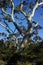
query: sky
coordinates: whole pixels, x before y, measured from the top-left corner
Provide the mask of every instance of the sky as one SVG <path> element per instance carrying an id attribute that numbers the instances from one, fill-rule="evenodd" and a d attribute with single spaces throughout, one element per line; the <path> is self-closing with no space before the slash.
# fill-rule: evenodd
<path id="1" fill-rule="evenodd" d="M 40 7 L 42 6 L 38 7 L 38 8 L 35 12 L 33 19 L 34 20 L 39 23 L 39 25 L 43 26 L 43 8 Z M 0 25 L 0 32 L 4 32 L 8 35 L 7 31 Z M 21 0 L 15 0 L 14 5 L 14 7 L 18 5 L 19 5 L 20 1 Z M 8 24 L 13 31 L 15 30 L 13 29 L 15 29 L 13 24 L 12 23 L 8 23 Z M 40 32 L 39 33 L 40 37 L 42 37 L 43 40 L 43 29 L 38 31 Z M 28 21 L 25 20 L 27 19 L 23 20 L 23 25 L 26 26 L 26 22 Z M 21 17 L 25 17 L 21 14 L 17 16 Z M 17 25 L 19 21 L 20 22 L 20 20 L 18 21 L 19 20 L 15 19 L 17 21 Z M 2 16 L 3 15 L 0 15 L 0 19 Z M 9 12 L 10 12 L 10 10 L 6 10 Z M 29 0 L 32 1 L 34 2 L 34 0 Z M 1 9 L 0 12 L 1 14 Z M 2 38 L 1 36 L 0 38 Z"/>
<path id="2" fill-rule="evenodd" d="M 38 7 L 38 11 L 36 11 L 34 16 L 33 19 L 38 22 L 38 24 L 42 26 L 43 28 L 43 9 L 39 8 Z M 39 34 L 43 39 L 43 29 L 42 29 L 40 31 L 39 29 Z M 41 16 L 40 14 L 41 12 Z"/>

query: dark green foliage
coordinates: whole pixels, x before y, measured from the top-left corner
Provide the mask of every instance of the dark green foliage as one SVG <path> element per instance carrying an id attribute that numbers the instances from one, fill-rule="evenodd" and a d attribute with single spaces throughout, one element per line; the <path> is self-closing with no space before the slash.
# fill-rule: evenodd
<path id="1" fill-rule="evenodd" d="M 11 48 L 7 47 L 9 48 L 5 47 L 4 43 L 3 44 L 4 46 L 0 46 L 0 64 L 4 63 L 2 64 L 5 65 L 3 64 L 7 65 L 29 65 L 30 62 L 30 65 L 34 64 L 32 65 L 34 65 L 35 62 L 36 65 L 40 64 L 38 65 L 43 65 L 43 42 L 40 42 L 39 45 L 36 46 L 35 44 L 31 44 L 25 48 L 22 52 L 17 52 L 17 51 L 16 47 L 14 47 L 12 46 Z M 12 63 L 13 63 L 14 64 L 12 64 Z"/>

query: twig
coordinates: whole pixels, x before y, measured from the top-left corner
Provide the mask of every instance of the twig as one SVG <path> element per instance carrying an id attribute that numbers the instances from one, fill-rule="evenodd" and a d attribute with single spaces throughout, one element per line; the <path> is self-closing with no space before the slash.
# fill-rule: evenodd
<path id="1" fill-rule="evenodd" d="M 6 14 L 7 15 L 11 16 L 12 15 L 8 13 L 3 9 L 5 8 L 2 8 L 2 12 Z"/>
<path id="2" fill-rule="evenodd" d="M 8 33 L 9 32 L 10 33 L 9 29 L 7 28 L 9 27 L 7 27 L 1 23 L 0 24 L 0 25 L 6 29 Z"/>

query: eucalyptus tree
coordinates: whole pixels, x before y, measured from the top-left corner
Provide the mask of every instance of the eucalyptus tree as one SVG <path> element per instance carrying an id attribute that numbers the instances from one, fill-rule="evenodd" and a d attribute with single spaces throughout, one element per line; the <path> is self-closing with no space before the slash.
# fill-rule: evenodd
<path id="1" fill-rule="evenodd" d="M 36 11 L 38 7 L 43 5 L 43 0 L 32 0 L 34 1 L 30 0 L 32 1 L 24 0 L 17 0 L 19 1 L 18 4 L 18 6 L 16 0 L 0 0 L 0 16 L 1 14 L 0 21 L 0 25 L 4 28 L 5 28 L 8 33 L 8 37 L 7 34 L 4 32 L 0 32 L 0 35 L 4 36 L 3 37 L 3 39 L 8 39 L 6 40 L 12 39 L 16 41 L 16 43 L 15 43 L 18 49 L 19 48 L 24 47 L 24 43 L 26 42 L 26 44 L 31 43 L 29 40 L 33 40 L 34 42 L 41 39 L 42 40 L 40 36 L 38 34 L 38 30 L 42 29 L 43 27 L 38 24 L 38 22 L 34 21 L 33 16 L 34 18 L 35 11 Z M 11 23 L 12 27 L 8 25 Z M 35 39 L 34 37 L 35 35 Z M 20 42 L 19 40 L 20 38 Z M 13 24 L 13 25 L 12 26 L 12 24 Z M 32 39 L 32 37 L 33 37 L 33 38 Z"/>

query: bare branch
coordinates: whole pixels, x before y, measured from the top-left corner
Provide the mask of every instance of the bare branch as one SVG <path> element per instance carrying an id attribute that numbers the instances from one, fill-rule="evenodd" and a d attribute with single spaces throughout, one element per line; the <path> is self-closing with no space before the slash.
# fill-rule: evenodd
<path id="1" fill-rule="evenodd" d="M 12 21 L 15 26 L 21 35 L 22 35 L 22 32 L 19 27 L 16 23 L 14 19 L 14 4 L 13 0 L 11 0 L 12 6 L 12 14 L 11 15 Z"/>
<path id="2" fill-rule="evenodd" d="M 3 13 L 4 13 L 9 16 L 11 16 L 13 24 L 14 24 L 16 28 L 19 32 L 21 35 L 22 33 L 22 32 L 16 23 L 14 19 L 14 4 L 13 0 L 11 0 L 12 6 L 12 10 L 11 14 L 7 13 L 4 9 L 3 7 L 2 9 Z"/>
<path id="3" fill-rule="evenodd" d="M 7 23 L 7 21 L 6 23 L 4 19 L 4 25 L 5 23 L 6 27 L 8 27 L 11 32 L 14 33 Z"/>
<path id="4" fill-rule="evenodd" d="M 22 14 L 23 12 L 24 16 L 27 16 L 25 11 L 23 11 L 22 7 L 23 9 L 23 3 L 20 4 L 20 10 Z"/>
<path id="5" fill-rule="evenodd" d="M 7 15 L 11 16 L 12 15 L 8 13 L 3 9 L 5 8 L 2 8 L 2 12 L 6 14 Z"/>
<path id="6" fill-rule="evenodd" d="M 11 16 L 14 22 L 14 4 L 13 0 L 11 0 L 12 6 L 12 12 Z"/>
<path id="7" fill-rule="evenodd" d="M 0 24 L 0 25 L 6 29 L 8 33 L 10 33 L 9 29 L 7 28 L 9 27 L 7 27 L 1 23 Z"/>
<path id="8" fill-rule="evenodd" d="M 28 19 L 31 21 L 33 16 L 34 16 L 34 14 L 36 10 L 39 6 L 43 4 L 43 2 L 37 3 L 39 2 L 37 2 L 33 9 L 32 13 Z"/>

